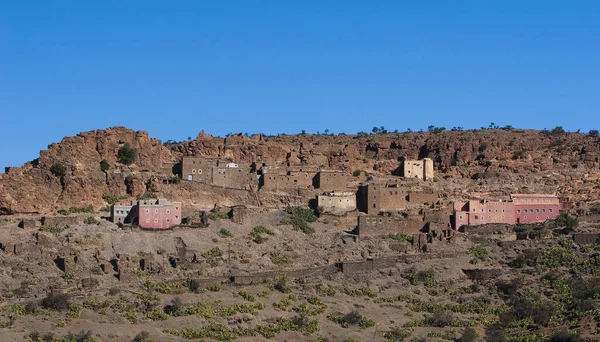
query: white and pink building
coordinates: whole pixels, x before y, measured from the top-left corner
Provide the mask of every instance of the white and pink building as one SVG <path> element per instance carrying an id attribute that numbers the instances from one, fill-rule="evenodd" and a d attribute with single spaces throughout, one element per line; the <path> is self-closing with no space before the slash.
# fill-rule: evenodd
<path id="1" fill-rule="evenodd" d="M 140 227 L 148 229 L 165 229 L 181 224 L 182 214 L 182 202 L 172 202 L 165 199 L 149 199 L 147 200 L 140 200 L 133 202 L 132 212 L 134 220 Z"/>

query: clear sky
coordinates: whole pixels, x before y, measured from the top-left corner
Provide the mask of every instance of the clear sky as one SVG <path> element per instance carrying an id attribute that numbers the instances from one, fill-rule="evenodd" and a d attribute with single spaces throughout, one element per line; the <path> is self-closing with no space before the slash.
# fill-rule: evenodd
<path id="1" fill-rule="evenodd" d="M 0 167 L 19 165 L 38 156 L 40 150 L 65 136 L 118 125 L 149 131 L 150 135 L 164 140 L 182 140 L 196 136 L 201 129 L 216 135 L 237 132 L 291 133 L 324 131 L 354 133 L 383 125 L 387 130 L 425 129 L 428 125 L 473 128 L 495 124 L 540 129 L 561 125 L 570 131 L 600 129 L 600 1 L 505 0 L 447 1 L 258 0 L 232 1 L 84 1 L 0 0 Z"/>

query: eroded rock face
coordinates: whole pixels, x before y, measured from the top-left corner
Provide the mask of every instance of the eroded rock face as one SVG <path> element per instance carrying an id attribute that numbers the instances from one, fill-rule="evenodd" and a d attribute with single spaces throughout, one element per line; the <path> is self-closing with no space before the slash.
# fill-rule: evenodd
<path id="1" fill-rule="evenodd" d="M 294 135 L 269 136 L 255 135 L 250 137 L 238 134 L 224 138 L 214 137 L 203 132 L 191 141 L 164 145 L 159 139 L 150 138 L 145 131 L 136 131 L 123 127 L 114 127 L 104 130 L 95 130 L 64 138 L 60 143 L 54 143 L 41 153 L 39 158 L 20 167 L 11 168 L 0 179 L 0 214 L 32 212 L 47 213 L 63 208 L 92 205 L 96 210 L 107 205 L 102 194 L 135 197 L 146 191 L 160 189 L 152 177 L 169 177 L 176 173 L 176 165 L 184 155 L 199 155 L 228 158 L 241 162 L 276 165 L 283 163 L 349 170 L 362 170 L 381 175 L 391 175 L 398 167 L 398 161 L 404 158 L 433 158 L 441 190 L 448 190 L 463 180 L 478 185 L 482 190 L 515 191 L 550 191 L 586 199 L 594 198 L 599 192 L 593 186 L 600 178 L 598 171 L 600 148 L 597 137 L 574 133 L 554 135 L 547 132 L 514 130 L 446 131 L 440 133 L 424 132 L 358 136 Z M 206 191 L 180 185 L 167 192 L 176 199 L 191 203 L 199 200 L 195 195 Z M 118 150 L 127 143 L 137 150 L 137 159 L 129 166 L 117 161 Z M 49 170 L 58 162 L 66 167 L 63 177 L 54 174 Z M 104 172 L 99 165 L 105 159 L 110 167 Z M 235 197 L 226 202 L 236 202 Z"/>

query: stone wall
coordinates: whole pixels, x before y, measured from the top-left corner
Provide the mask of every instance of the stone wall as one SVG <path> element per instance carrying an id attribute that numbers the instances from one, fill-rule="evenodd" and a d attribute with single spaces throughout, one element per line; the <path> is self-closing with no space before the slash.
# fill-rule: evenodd
<path id="1" fill-rule="evenodd" d="M 358 234 L 364 236 L 372 236 L 403 233 L 404 234 L 413 234 L 417 233 L 425 226 L 425 222 L 421 219 L 417 218 L 406 218 L 395 216 L 367 215 L 362 215 L 358 217 Z"/>
<path id="2" fill-rule="evenodd" d="M 53 226 L 59 228 L 66 228 L 75 225 L 82 224 L 84 219 L 83 217 L 79 216 L 44 216 L 41 220 L 43 226 Z"/>

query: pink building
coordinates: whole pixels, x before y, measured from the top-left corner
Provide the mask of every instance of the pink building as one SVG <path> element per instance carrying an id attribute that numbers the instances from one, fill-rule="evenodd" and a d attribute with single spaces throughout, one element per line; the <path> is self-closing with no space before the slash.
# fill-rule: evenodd
<path id="1" fill-rule="evenodd" d="M 515 211 L 516 223 L 523 223 L 521 224 L 529 223 L 542 222 L 548 220 L 553 220 L 559 216 L 560 204 L 558 197 L 554 195 L 526 194 L 513 194 L 511 197 L 515 205 Z"/>
<path id="2" fill-rule="evenodd" d="M 133 212 L 134 219 L 140 227 L 150 229 L 166 229 L 170 227 L 181 223 L 182 213 L 182 202 L 171 202 L 165 199 L 150 199 L 148 200 L 140 200 L 135 203 L 132 210 Z"/>
<path id="3" fill-rule="evenodd" d="M 456 229 L 463 225 L 475 225 L 491 223 L 500 223 L 515 224 L 515 215 L 514 204 L 512 201 L 494 200 L 472 200 L 465 202 L 454 202 L 454 210 L 453 225 Z"/>
<path id="4" fill-rule="evenodd" d="M 521 194 L 513 194 L 510 201 L 496 200 L 472 200 L 465 202 L 454 202 L 453 228 L 457 229 L 464 225 L 476 225 L 493 223 L 520 224 L 542 222 L 555 219 L 559 214 L 560 203 L 558 197 L 554 195 L 534 194 L 529 195 Z"/>

